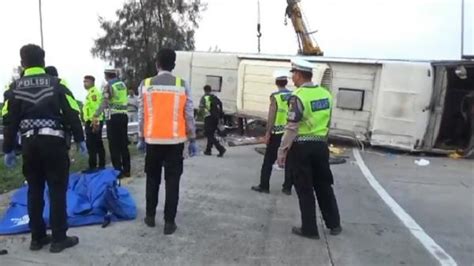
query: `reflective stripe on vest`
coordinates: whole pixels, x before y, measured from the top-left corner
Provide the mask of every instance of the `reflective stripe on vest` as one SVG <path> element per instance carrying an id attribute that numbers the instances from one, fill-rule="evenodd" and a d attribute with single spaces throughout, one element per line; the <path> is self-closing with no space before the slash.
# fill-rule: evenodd
<path id="1" fill-rule="evenodd" d="M 60 79 L 60 84 L 66 87 L 67 88 L 69 88 L 68 84 L 64 79 Z"/>
<path id="2" fill-rule="evenodd" d="M 6 116 L 8 113 L 8 100 L 5 100 L 4 104 L 2 108 L 2 116 Z"/>
<path id="3" fill-rule="evenodd" d="M 330 92 L 323 87 L 317 86 L 319 87 L 305 87 L 299 88 L 292 94 L 300 100 L 304 108 L 303 117 L 299 124 L 298 133 L 298 138 L 305 139 L 312 139 L 309 137 L 319 137 L 313 139 L 325 139 L 329 133 L 332 105 L 332 96 Z"/>
<path id="4" fill-rule="evenodd" d="M 4 103 L 2 109 L 2 117 L 6 116 L 8 113 L 8 97 L 4 99 Z M 5 94 L 9 92 L 7 91 L 10 90 L 10 85 L 5 85 L 5 88 L 4 97 L 6 97 L 6 95 Z"/>
<path id="5" fill-rule="evenodd" d="M 211 115 L 211 97 L 210 95 L 206 95 L 204 96 L 205 104 L 204 113 L 204 117 L 207 117 Z"/>
<path id="6" fill-rule="evenodd" d="M 291 96 L 291 92 L 289 91 L 281 91 L 283 92 L 278 92 L 273 94 L 272 97 L 274 97 L 276 104 L 277 109 L 276 112 L 275 120 L 272 132 L 274 134 L 280 134 L 284 133 L 285 127 L 287 123 L 288 113 L 288 101 Z"/>
<path id="7" fill-rule="evenodd" d="M 112 114 L 121 113 L 127 113 L 128 95 L 128 93 L 126 85 L 121 81 L 117 81 L 111 85 L 111 88 L 113 92 L 113 96 L 110 100 L 109 106 Z"/>
<path id="8" fill-rule="evenodd" d="M 152 84 L 152 77 L 145 80 L 142 92 L 144 108 L 144 123 L 143 132 L 146 143 L 151 144 L 174 144 L 183 143 L 187 140 L 185 116 L 185 103 L 187 98 L 185 89 L 180 78 L 174 77 L 175 81 L 169 81 L 175 85 L 165 84 L 159 84 L 161 81 L 157 81 L 158 84 Z"/>
<path id="9" fill-rule="evenodd" d="M 67 94 L 65 94 L 67 100 L 69 105 L 71 108 L 79 113 L 80 113 L 80 108 L 76 100 L 71 96 Z"/>

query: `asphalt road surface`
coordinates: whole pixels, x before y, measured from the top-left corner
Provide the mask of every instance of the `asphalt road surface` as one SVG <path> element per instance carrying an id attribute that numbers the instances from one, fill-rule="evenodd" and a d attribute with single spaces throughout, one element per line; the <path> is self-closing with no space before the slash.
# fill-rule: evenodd
<path id="1" fill-rule="evenodd" d="M 224 159 L 201 156 L 186 160 L 184 173 L 181 183 L 180 201 L 177 220 L 178 230 L 173 236 L 164 236 L 162 216 L 164 193 L 162 185 L 156 228 L 147 228 L 143 222 L 144 213 L 145 181 L 142 174 L 143 158 L 134 160 L 134 182 L 128 186 L 135 198 L 139 211 L 136 221 L 114 223 L 102 230 L 99 225 L 71 229 L 68 233 L 80 236 L 80 245 L 59 254 L 50 254 L 46 248 L 38 252 L 28 251 L 29 235 L 0 237 L 0 249 L 7 248 L 10 254 L 0 257 L 0 265 L 365 265 L 473 265 L 474 261 L 474 171 L 472 161 L 441 158 L 428 158 L 430 165 L 422 167 L 413 163 L 418 157 L 406 155 L 394 155 L 373 151 L 360 152 L 349 149 L 345 152 L 349 158 L 347 164 L 332 166 L 335 177 L 335 190 L 339 205 L 344 232 L 338 236 L 331 236 L 323 226 L 319 215 L 321 240 L 304 239 L 291 234 L 291 227 L 300 224 L 300 216 L 296 193 L 289 197 L 281 193 L 283 173 L 277 170 L 271 178 L 271 194 L 260 194 L 250 190 L 250 186 L 258 184 L 258 176 L 263 157 L 254 151 L 255 146 L 230 148 Z"/>

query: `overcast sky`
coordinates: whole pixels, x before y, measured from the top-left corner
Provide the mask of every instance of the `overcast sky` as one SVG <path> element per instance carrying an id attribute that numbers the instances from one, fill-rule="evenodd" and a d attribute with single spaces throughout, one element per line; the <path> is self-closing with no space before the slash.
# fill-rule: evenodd
<path id="1" fill-rule="evenodd" d="M 461 54 L 461 0 L 302 0 L 302 7 L 311 30 L 318 30 L 314 37 L 327 56 L 346 57 L 413 59 L 459 59 Z M 107 64 L 92 57 L 90 53 L 94 38 L 98 37 L 101 33 L 97 19 L 99 15 L 113 19 L 115 10 L 121 7 L 123 0 L 83 0 L 79 1 L 65 0 L 43 0 L 43 17 L 44 39 L 47 65 L 57 65 L 60 76 L 68 81 L 76 98 L 83 100 L 85 92 L 82 86 L 82 77 L 86 74 L 95 75 L 101 85 L 103 69 Z M 207 51 L 211 46 L 227 52 L 257 52 L 256 26 L 257 22 L 257 0 L 208 0 L 208 9 L 202 14 L 203 18 L 196 33 L 196 50 Z M 0 52 L 0 85 L 7 84 L 10 80 L 13 68 L 19 64 L 19 48 L 26 43 L 40 44 L 38 0 L 1 0 L 0 5 L 0 34 L 2 41 Z M 289 20 L 286 27 L 283 22 L 286 0 L 260 0 L 262 32 L 262 53 L 277 54 L 295 54 L 297 49 L 295 34 Z M 465 54 L 474 54 L 474 0 L 465 0 L 466 7 Z"/>

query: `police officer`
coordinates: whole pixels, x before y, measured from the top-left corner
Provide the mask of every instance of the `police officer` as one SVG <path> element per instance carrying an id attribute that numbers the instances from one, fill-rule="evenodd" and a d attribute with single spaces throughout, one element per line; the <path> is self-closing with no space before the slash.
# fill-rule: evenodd
<path id="1" fill-rule="evenodd" d="M 13 78 L 14 80 L 10 84 L 5 86 L 5 90 L 3 95 L 4 97 L 4 103 L 2 109 L 2 117 L 3 125 L 6 126 L 8 125 L 9 121 L 8 108 L 8 104 L 9 100 L 12 96 L 12 92 L 16 85 L 16 83 L 18 80 L 24 76 L 24 70 L 22 69 L 20 73 L 19 77 L 15 77 Z"/>
<path id="2" fill-rule="evenodd" d="M 297 235 L 310 238 L 318 239 L 319 235 L 317 227 L 314 191 L 316 196 L 326 225 L 332 235 L 337 235 L 342 231 L 337 203 L 333 190 L 333 177 L 329 163 L 329 152 L 327 142 L 331 116 L 332 102 L 332 95 L 327 89 L 311 82 L 312 76 L 312 64 L 302 59 L 293 59 L 292 64 L 293 81 L 297 88 L 293 93 L 290 102 L 288 117 L 288 122 L 281 146 L 278 152 L 278 165 L 283 166 L 287 157 L 288 162 L 299 200 L 302 222 L 302 227 L 293 227 L 292 232 Z"/>
<path id="3" fill-rule="evenodd" d="M 56 67 L 54 66 L 49 66 L 45 67 L 45 69 L 46 74 L 48 74 L 59 79 L 61 85 L 63 85 L 67 92 L 70 96 L 74 97 L 71 91 L 70 91 L 68 83 L 64 79 L 60 78 L 59 77 L 58 71 Z"/>
<path id="4" fill-rule="evenodd" d="M 205 85 L 203 89 L 205 94 L 201 97 L 200 104 L 200 109 L 204 116 L 204 127 L 205 135 L 207 138 L 207 144 L 205 149 L 204 154 L 209 156 L 212 155 L 212 149 L 214 145 L 219 153 L 217 156 L 222 158 L 226 150 L 219 142 L 216 138 L 215 134 L 218 128 L 219 121 L 223 114 L 222 109 L 222 103 L 218 97 L 212 94 L 212 89 L 210 85 Z"/>
<path id="5" fill-rule="evenodd" d="M 180 178 L 183 172 L 183 151 L 185 142 L 189 140 L 189 152 L 192 157 L 196 153 L 194 112 L 190 89 L 184 81 L 171 73 L 175 66 L 176 54 L 174 50 L 164 48 L 158 52 L 156 65 L 158 72 L 156 76 L 143 80 L 139 88 L 139 131 L 140 139 L 137 146 L 140 150 L 146 150 L 145 166 L 146 178 L 146 216 L 144 221 L 148 227 L 155 227 L 155 218 L 158 201 L 158 194 L 161 181 L 162 168 L 164 167 L 164 176 L 166 184 L 166 195 L 164 211 L 164 235 L 173 234 L 177 228 L 175 221 L 178 203 Z"/>
<path id="6" fill-rule="evenodd" d="M 291 91 L 286 88 L 288 81 L 288 71 L 275 71 L 274 73 L 275 83 L 278 90 L 270 95 L 270 104 L 267 122 L 265 141 L 267 145 L 261 170 L 260 181 L 260 185 L 251 187 L 252 190 L 259 192 L 269 193 L 269 183 L 272 171 L 273 165 L 277 159 L 278 148 L 279 148 L 284 131 L 285 126 L 287 122 L 288 104 L 288 100 L 291 95 Z M 283 193 L 287 195 L 291 195 L 291 187 L 292 185 L 288 167 L 285 167 L 285 178 L 282 190 Z"/>
<path id="7" fill-rule="evenodd" d="M 93 172 L 98 169 L 105 169 L 105 151 L 102 139 L 103 115 L 98 116 L 98 124 L 94 128 L 93 121 L 94 116 L 102 101 L 102 95 L 98 88 L 95 85 L 95 78 L 90 75 L 85 75 L 83 81 L 84 87 L 87 91 L 87 95 L 83 107 L 83 119 L 85 123 L 86 142 L 89 155 L 89 168 L 83 171 L 87 173 Z"/>
<path id="8" fill-rule="evenodd" d="M 12 92 L 16 85 L 16 80 L 8 85 L 5 86 L 5 90 L 3 95 L 4 99 L 4 103 L 2 109 L 2 122 L 4 126 L 7 126 L 9 123 L 8 104 L 12 96 Z"/>
<path id="9" fill-rule="evenodd" d="M 117 70 L 113 69 L 108 69 L 104 71 L 107 84 L 104 89 L 104 95 L 101 106 L 96 112 L 93 119 L 96 128 L 100 127 L 100 118 L 105 111 L 107 137 L 109 141 L 109 145 L 110 155 L 113 167 L 120 172 L 119 179 L 131 177 L 130 155 L 128 147 L 128 118 L 127 114 L 128 92 L 126 85 L 122 81 L 118 79 Z"/>
<path id="10" fill-rule="evenodd" d="M 22 65 L 25 69 L 24 77 L 19 80 L 13 90 L 8 109 L 10 118 L 9 130 L 5 131 L 4 136 L 3 150 L 5 154 L 4 160 L 7 167 L 15 166 L 16 158 L 13 149 L 17 132 L 21 133 L 22 139 L 23 173 L 28 182 L 28 208 L 29 222 L 32 238 L 30 246 L 30 250 L 38 250 L 52 241 L 50 252 L 56 253 L 78 244 L 78 238 L 74 236 L 70 237 L 66 235 L 67 228 L 66 193 L 68 184 L 69 164 L 68 149 L 64 137 L 65 133 L 63 129 L 68 125 L 72 130 L 75 140 L 82 154 L 87 153 L 81 123 L 79 117 L 79 108 L 75 100 L 67 94 L 57 78 L 47 75 L 44 70 L 44 51 L 37 45 L 30 44 L 22 47 L 20 53 Z M 46 225 L 43 219 L 44 197 L 45 182 L 48 186 L 50 205 L 50 224 L 52 231 L 52 237 L 46 234 Z"/>
<path id="11" fill-rule="evenodd" d="M 67 94 L 75 100 L 74 96 L 73 94 L 69 88 L 69 86 L 65 79 L 59 78 L 59 76 L 57 68 L 54 66 L 46 66 L 45 69 L 46 74 L 50 75 L 59 79 L 60 84 L 64 86 L 63 87 L 65 90 L 66 94 Z M 68 147 L 70 146 L 71 142 L 71 129 L 69 128 L 65 128 L 66 133 L 66 137 L 65 137 Z"/>
<path id="12" fill-rule="evenodd" d="M 4 131 L 9 129 L 8 125 L 10 124 L 10 117 L 8 111 L 9 100 L 11 99 L 13 95 L 12 93 L 18 79 L 15 79 L 14 81 L 7 86 L 6 87 L 4 93 L 4 103 L 2 109 L 2 123 L 4 128 L 3 129 Z M 21 149 L 19 142 L 18 144 L 19 139 L 18 135 L 15 142 L 15 148 L 13 149 L 17 150 Z M 20 76 L 19 78 L 23 77 L 24 73 L 24 69 L 20 72 Z"/>

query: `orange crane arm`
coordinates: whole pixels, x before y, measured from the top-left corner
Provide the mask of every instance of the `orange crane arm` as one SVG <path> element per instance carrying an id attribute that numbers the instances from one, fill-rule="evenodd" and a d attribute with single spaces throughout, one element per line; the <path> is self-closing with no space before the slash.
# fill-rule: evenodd
<path id="1" fill-rule="evenodd" d="M 311 33 L 308 32 L 307 28 L 303 19 L 301 10 L 298 4 L 299 0 L 287 0 L 288 5 L 286 11 L 286 15 L 291 19 L 293 26 L 298 38 L 299 49 L 299 53 L 305 55 L 311 55 L 322 56 L 323 52 L 318 45 L 314 43 L 310 36 Z"/>

